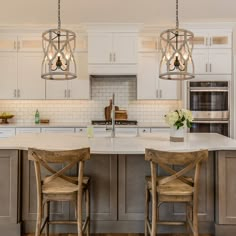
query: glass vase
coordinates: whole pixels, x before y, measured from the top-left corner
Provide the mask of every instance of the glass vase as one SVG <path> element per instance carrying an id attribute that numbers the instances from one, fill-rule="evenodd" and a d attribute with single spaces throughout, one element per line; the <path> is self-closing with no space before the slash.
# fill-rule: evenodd
<path id="1" fill-rule="evenodd" d="M 170 141 L 175 142 L 183 142 L 184 140 L 184 135 L 185 131 L 184 127 L 180 127 L 178 130 L 176 126 L 174 126 L 170 128 Z"/>

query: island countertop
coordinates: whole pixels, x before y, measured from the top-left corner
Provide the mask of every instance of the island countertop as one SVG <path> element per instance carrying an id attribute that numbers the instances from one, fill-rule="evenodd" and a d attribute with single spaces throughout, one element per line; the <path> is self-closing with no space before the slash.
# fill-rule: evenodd
<path id="1" fill-rule="evenodd" d="M 106 137 L 96 137 L 92 138 L 82 137 L 75 133 L 70 134 L 60 133 L 55 134 L 51 133 L 36 133 L 34 134 L 19 134 L 15 136 L 0 140 L 0 149 L 11 149 L 26 150 L 31 147 L 50 150 L 63 150 L 76 149 L 84 147 L 91 147 L 91 154 L 144 154 L 145 148 L 149 148 L 172 151 L 191 151 L 199 149 L 208 149 L 209 151 L 224 150 L 236 150 L 236 140 L 214 133 L 186 133 L 184 142 L 169 142 L 169 133 L 150 133 L 135 137 L 118 136 L 114 138 Z"/>

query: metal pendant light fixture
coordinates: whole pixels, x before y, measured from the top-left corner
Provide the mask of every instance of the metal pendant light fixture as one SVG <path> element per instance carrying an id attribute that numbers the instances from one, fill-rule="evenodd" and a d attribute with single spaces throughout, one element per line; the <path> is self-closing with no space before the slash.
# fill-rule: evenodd
<path id="1" fill-rule="evenodd" d="M 161 33 L 160 37 L 161 51 L 162 55 L 160 63 L 159 78 L 163 79 L 172 80 L 184 80 L 191 79 L 195 77 L 194 72 L 194 64 L 192 58 L 193 41 L 194 35 L 192 32 L 184 29 L 179 29 L 178 6 L 178 0 L 176 0 L 176 29 L 169 29 Z"/>
<path id="2" fill-rule="evenodd" d="M 45 31 L 42 35 L 42 42 L 44 57 L 42 64 L 41 73 L 41 78 L 49 80 L 68 80 L 75 79 L 77 76 L 75 59 L 73 54 L 75 49 L 76 41 L 76 34 L 69 30 L 61 29 L 60 6 L 60 0 L 58 0 L 58 29 L 52 29 Z"/>

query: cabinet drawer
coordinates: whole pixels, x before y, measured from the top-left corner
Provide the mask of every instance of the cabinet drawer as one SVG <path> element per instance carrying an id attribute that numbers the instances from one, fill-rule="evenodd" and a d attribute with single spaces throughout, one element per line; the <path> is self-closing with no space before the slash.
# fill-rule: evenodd
<path id="1" fill-rule="evenodd" d="M 16 128 L 16 134 L 25 133 L 40 133 L 41 131 L 41 129 L 39 128 Z"/>
<path id="2" fill-rule="evenodd" d="M 15 135 L 15 128 L 0 128 L 0 138 L 5 138 L 10 137 Z"/>
<path id="3" fill-rule="evenodd" d="M 74 133 L 74 128 L 42 128 L 42 132 L 47 133 Z"/>
<path id="4" fill-rule="evenodd" d="M 146 133 L 150 133 L 151 132 L 151 128 L 138 128 L 139 135 L 145 134 Z"/>
<path id="5" fill-rule="evenodd" d="M 76 127 L 75 132 L 83 136 L 86 136 L 87 134 L 87 128 L 85 127 L 81 127 L 83 128 L 77 128 Z"/>

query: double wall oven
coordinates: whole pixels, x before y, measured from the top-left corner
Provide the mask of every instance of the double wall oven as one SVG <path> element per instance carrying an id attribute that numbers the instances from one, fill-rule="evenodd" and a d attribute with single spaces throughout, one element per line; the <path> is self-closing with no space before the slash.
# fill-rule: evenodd
<path id="1" fill-rule="evenodd" d="M 192 127 L 189 132 L 212 132 L 222 134 L 226 136 L 230 136 L 229 130 L 230 126 L 229 119 L 229 106 L 230 108 L 229 99 L 230 94 L 229 85 L 229 81 L 199 81 L 195 82 L 188 82 L 188 109 L 193 112 L 194 119 Z"/>

